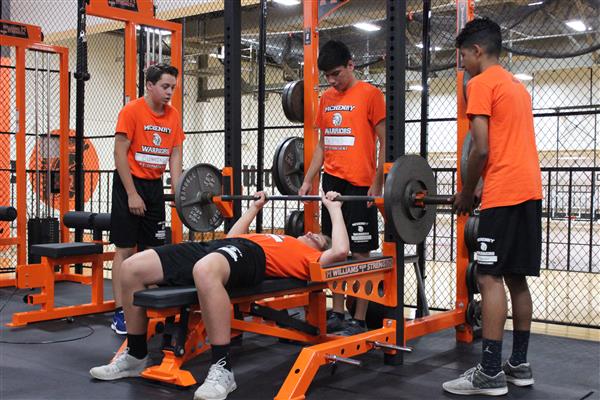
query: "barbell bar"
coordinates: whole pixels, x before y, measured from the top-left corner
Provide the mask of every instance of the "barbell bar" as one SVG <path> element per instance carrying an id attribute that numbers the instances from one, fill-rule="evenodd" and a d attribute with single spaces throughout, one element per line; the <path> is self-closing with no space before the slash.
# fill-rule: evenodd
<path id="1" fill-rule="evenodd" d="M 385 184 L 384 196 L 338 196 L 337 201 L 361 201 L 381 203 L 382 198 L 387 220 L 392 222 L 393 226 L 401 240 L 408 244 L 419 244 L 425 239 L 435 221 L 436 205 L 449 205 L 453 203 L 453 195 L 437 195 L 433 172 L 425 159 L 415 155 L 405 155 L 396 160 L 388 172 Z M 182 222 L 194 231 L 206 232 L 215 230 L 223 221 L 222 211 L 225 202 L 237 200 L 256 200 L 254 195 L 235 195 L 223 194 L 223 178 L 220 170 L 209 164 L 197 164 L 183 173 L 177 185 L 174 197 L 177 212 Z M 303 196 L 297 195 L 275 195 L 266 197 L 270 200 L 307 201 L 320 201 L 322 196 L 312 195 Z"/>
<path id="2" fill-rule="evenodd" d="M 204 191 L 198 199 L 193 199 L 181 205 L 187 207 L 198 203 L 203 204 L 211 203 L 219 200 L 224 201 L 255 201 L 260 200 L 260 197 L 251 195 L 220 195 Z M 445 205 L 452 204 L 453 200 L 453 196 L 445 196 L 441 195 L 429 196 L 423 192 L 411 194 L 411 198 L 416 207 L 421 207 L 426 204 L 429 205 Z M 321 201 L 322 197 L 318 195 L 265 195 L 266 201 Z M 370 202 L 374 202 L 378 200 L 383 200 L 383 196 L 347 195 L 338 195 L 332 201 L 353 202 L 361 201 Z M 169 197 L 174 198 L 174 194 Z"/>

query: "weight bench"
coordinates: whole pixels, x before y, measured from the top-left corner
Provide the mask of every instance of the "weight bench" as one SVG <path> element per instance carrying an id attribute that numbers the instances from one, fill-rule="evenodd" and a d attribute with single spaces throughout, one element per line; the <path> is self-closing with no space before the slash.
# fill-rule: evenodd
<path id="1" fill-rule="evenodd" d="M 230 299 L 234 309 L 232 317 L 232 336 L 237 336 L 244 331 L 303 342 L 318 342 L 317 338 L 326 331 L 325 308 L 325 297 L 323 291 L 327 286 L 322 283 L 311 283 L 296 279 L 269 279 L 254 287 L 229 290 Z M 208 350 L 210 346 L 206 343 L 206 332 L 199 308 L 196 287 L 162 287 L 144 290 L 134 294 L 134 305 L 146 308 L 149 319 L 148 338 L 158 333 L 163 333 L 162 346 L 164 357 L 160 365 L 150 367 L 141 373 L 143 377 L 180 386 L 191 386 L 197 382 L 190 372 L 181 368 L 184 363 Z M 306 305 L 307 321 L 301 321 L 290 316 L 285 309 Z M 251 316 L 251 320 L 244 320 L 243 315 Z M 264 300 L 269 298 L 273 298 L 272 302 Z M 311 303 L 309 297 L 313 298 Z"/>
<path id="2" fill-rule="evenodd" d="M 298 360 L 302 365 L 293 369 L 290 374 L 302 380 L 296 390 L 305 391 L 308 386 L 304 387 L 305 381 L 310 382 L 320 365 L 331 363 L 334 358 L 326 358 L 319 349 L 315 349 L 317 356 L 306 359 L 302 354 L 308 349 L 324 346 L 323 351 L 338 360 L 376 348 L 382 348 L 388 343 L 386 351 L 394 351 L 395 325 L 391 323 L 384 324 L 383 328 L 350 337 L 340 337 L 326 333 L 326 301 L 324 289 L 370 300 L 395 308 L 397 302 L 396 290 L 389 284 L 396 276 L 394 257 L 379 256 L 364 260 L 345 262 L 322 266 L 318 263 L 311 263 L 310 268 L 311 281 L 307 282 L 295 279 L 268 279 L 257 287 L 233 290 L 229 292 L 233 307 L 231 327 L 233 337 L 243 332 L 251 332 L 316 345 L 303 349 Z M 141 375 L 146 378 L 180 386 L 190 386 L 197 383 L 191 373 L 182 369 L 183 364 L 209 349 L 195 287 L 161 287 L 135 292 L 134 305 L 146 308 L 149 319 L 148 338 L 163 332 L 162 349 L 164 356 L 161 364 L 147 368 Z M 289 317 L 287 310 L 295 307 L 305 307 L 305 321 Z M 126 341 L 120 348 L 126 347 Z"/>
<path id="3" fill-rule="evenodd" d="M 16 327 L 25 325 L 29 323 L 82 315 L 106 312 L 115 309 L 114 301 L 104 301 L 103 262 L 113 260 L 114 252 L 103 252 L 103 244 L 100 240 L 103 232 L 110 229 L 110 213 L 95 213 L 74 211 L 67 213 L 63 216 L 63 223 L 70 228 L 93 229 L 94 242 L 55 243 L 31 245 L 31 253 L 42 257 L 40 263 L 34 264 L 18 265 L 16 271 L 16 287 L 22 289 L 41 288 L 39 293 L 26 295 L 23 300 L 28 304 L 41 306 L 40 309 L 13 314 L 12 321 L 8 326 Z M 68 281 L 91 285 L 91 303 L 76 305 L 55 307 L 55 284 L 59 281 Z M 71 272 L 72 264 L 91 263 L 91 275 L 85 275 Z M 56 270 L 56 265 L 61 267 Z"/>

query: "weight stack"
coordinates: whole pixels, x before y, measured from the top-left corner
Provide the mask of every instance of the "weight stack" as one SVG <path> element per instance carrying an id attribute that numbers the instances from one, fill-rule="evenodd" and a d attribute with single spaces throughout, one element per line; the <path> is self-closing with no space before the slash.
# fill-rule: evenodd
<path id="1" fill-rule="evenodd" d="M 51 243 L 58 243 L 60 235 L 58 219 L 53 217 L 41 218 L 36 217 L 29 219 L 27 224 L 28 238 L 28 263 L 31 264 L 38 263 L 42 260 L 40 256 L 31 254 L 31 245 Z"/>

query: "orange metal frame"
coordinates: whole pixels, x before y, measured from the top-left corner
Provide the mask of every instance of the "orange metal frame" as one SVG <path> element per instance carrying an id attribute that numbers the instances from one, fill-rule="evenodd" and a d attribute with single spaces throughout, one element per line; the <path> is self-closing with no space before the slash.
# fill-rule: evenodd
<path id="1" fill-rule="evenodd" d="M 13 327 L 22 326 L 29 323 L 82 315 L 107 312 L 116 308 L 113 300 L 105 301 L 103 293 L 104 286 L 103 275 L 103 262 L 112 260 L 115 252 L 106 252 L 108 253 L 63 257 L 58 258 L 42 257 L 40 264 L 18 265 L 17 270 L 17 278 L 16 287 L 21 288 L 41 288 L 40 293 L 27 295 L 24 299 L 26 303 L 33 305 L 41 305 L 40 309 L 32 311 L 13 313 L 12 322 L 6 325 Z M 55 307 L 55 285 L 56 281 L 71 281 L 91 285 L 91 303 L 59 307 Z M 81 274 L 71 273 L 71 266 L 78 263 L 91 263 L 91 276 L 86 276 Z M 55 272 L 55 266 L 61 266 L 60 271 Z"/>
<path id="2" fill-rule="evenodd" d="M 317 65 L 317 60 L 319 44 L 318 27 L 318 14 L 319 2 L 315 0 L 307 0 L 303 2 L 304 24 L 304 130 L 304 173 L 307 174 L 313 155 L 313 150 L 318 145 L 319 137 L 315 123 L 318 106 L 319 82 L 319 73 Z M 319 208 L 317 203 L 311 202 L 304 205 L 304 222 L 305 232 L 320 232 L 319 215 Z M 317 174 L 312 183 L 312 194 L 318 193 L 319 183 L 319 178 Z"/>
<path id="3" fill-rule="evenodd" d="M 89 0 L 85 10 L 87 14 L 103 18 L 121 21 L 125 23 L 125 57 L 124 90 L 126 103 L 137 98 L 137 74 L 136 70 L 137 64 L 136 50 L 137 46 L 136 25 L 142 25 L 171 31 L 171 64 L 179 70 L 176 88 L 172 98 L 172 106 L 181 113 L 182 107 L 182 28 L 181 24 L 154 18 L 154 5 L 152 0 L 135 0 L 138 11 L 132 11 L 108 5 L 110 0 Z M 176 212 L 171 207 L 171 226 L 173 243 L 180 243 L 183 239 L 183 226 Z"/>
<path id="4" fill-rule="evenodd" d="M 68 161 L 69 135 L 69 93 L 68 48 L 41 43 L 42 37 L 41 27 L 9 21 L 0 21 L 11 26 L 25 37 L 20 37 L 5 35 L 0 35 L 0 46 L 6 46 L 15 47 L 16 53 L 16 103 L 18 126 L 16 136 L 16 164 L 17 236 L 13 238 L 0 239 L 0 245 L 17 245 L 17 265 L 26 264 L 26 198 L 27 194 L 26 171 L 26 96 L 25 85 L 26 51 L 38 51 L 57 54 L 60 60 L 59 71 L 59 115 L 60 193 L 69 193 L 69 170 Z M 60 196 L 60 216 L 69 211 L 68 196 Z M 12 286 L 16 285 L 16 279 L 0 279 L 0 287 Z M 61 240 L 68 240 L 69 232 L 67 227 L 61 224 Z"/>

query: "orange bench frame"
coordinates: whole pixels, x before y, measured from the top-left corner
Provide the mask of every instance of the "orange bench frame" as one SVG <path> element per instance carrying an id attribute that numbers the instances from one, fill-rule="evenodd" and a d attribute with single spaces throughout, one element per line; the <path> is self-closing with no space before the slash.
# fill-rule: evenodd
<path id="1" fill-rule="evenodd" d="M 40 293 L 25 295 L 25 302 L 32 305 L 40 305 L 41 309 L 29 311 L 14 313 L 11 322 L 6 325 L 13 327 L 23 326 L 29 323 L 111 311 L 115 309 L 115 302 L 111 300 L 104 300 L 104 289 L 103 266 L 105 261 L 112 261 L 115 252 L 105 252 L 105 253 L 54 258 L 42 256 L 39 264 L 18 265 L 17 270 L 16 286 L 21 289 L 41 288 Z M 55 306 L 55 283 L 60 281 L 68 281 L 91 285 L 91 303 L 58 307 Z M 74 264 L 91 263 L 91 275 L 86 275 L 70 272 Z M 55 271 L 55 266 L 60 266 L 59 271 Z"/>

